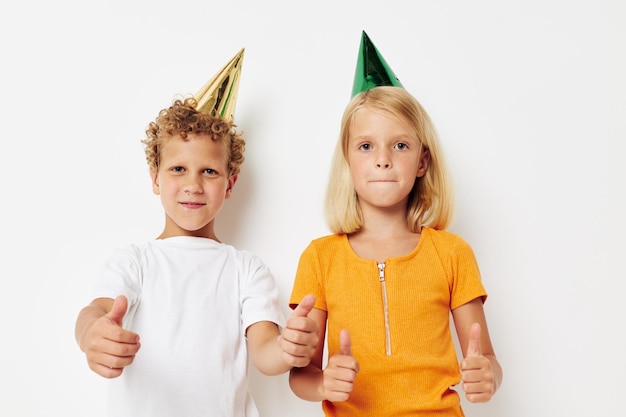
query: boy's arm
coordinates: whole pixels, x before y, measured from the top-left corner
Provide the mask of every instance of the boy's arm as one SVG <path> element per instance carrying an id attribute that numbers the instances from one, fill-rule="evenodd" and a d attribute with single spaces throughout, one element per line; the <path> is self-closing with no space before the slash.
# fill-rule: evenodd
<path id="1" fill-rule="evenodd" d="M 124 367 L 132 363 L 135 354 L 140 347 L 138 335 L 122 328 L 122 322 L 127 309 L 127 298 L 119 295 L 115 300 L 108 298 L 98 298 L 80 311 L 76 321 L 75 330 L 76 340 L 80 348 L 86 355 L 89 366 L 93 371 L 106 378 L 112 378 L 121 375 Z"/>
<path id="2" fill-rule="evenodd" d="M 253 363 L 257 369 L 266 375 L 277 375 L 287 372 L 293 367 L 303 367 L 308 365 L 319 341 L 317 323 L 307 316 L 315 303 L 315 296 L 309 295 L 304 298 L 288 319 L 281 335 L 278 326 L 274 323 L 264 321 L 255 323 L 248 327 L 246 334 L 248 340 L 250 355 Z"/>
<path id="3" fill-rule="evenodd" d="M 278 375 L 284 373 L 292 367 L 286 363 L 283 357 L 284 352 L 280 347 L 278 339 L 280 335 L 278 326 L 274 323 L 266 321 L 262 321 L 253 324 L 247 328 L 247 337 L 251 360 L 257 369 L 266 375 Z"/>
<path id="4" fill-rule="evenodd" d="M 77 318 L 75 326 L 75 337 L 78 345 L 81 351 L 85 352 L 84 341 L 87 331 L 93 324 L 97 320 L 111 311 L 114 301 L 113 299 L 107 298 L 99 298 L 94 300 L 80 311 Z"/>

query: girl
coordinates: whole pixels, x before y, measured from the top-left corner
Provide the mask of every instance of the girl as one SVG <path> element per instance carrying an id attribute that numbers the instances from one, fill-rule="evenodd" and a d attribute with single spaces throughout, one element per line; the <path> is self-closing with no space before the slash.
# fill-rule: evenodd
<path id="1" fill-rule="evenodd" d="M 463 416 L 459 395 L 453 387 L 461 381 L 467 399 L 472 402 L 486 402 L 493 396 L 500 385 L 502 373 L 489 337 L 483 306 L 486 296 L 472 249 L 463 239 L 445 230 L 453 215 L 451 190 L 436 133 L 430 118 L 415 98 L 404 89 L 396 86 L 381 86 L 358 94 L 349 102 L 342 119 L 340 137 L 335 151 L 326 198 L 326 216 L 332 235 L 313 240 L 301 256 L 290 300 L 293 309 L 305 294 L 313 293 L 316 297 L 315 307 L 308 316 L 319 324 L 320 342 L 309 366 L 290 371 L 290 386 L 296 395 L 308 401 L 321 401 L 325 416 L 381 416 L 430 415 Z M 463 360 L 458 364 L 450 329 L 450 312 L 463 352 Z M 326 368 L 322 366 L 326 334 L 328 354 Z"/>

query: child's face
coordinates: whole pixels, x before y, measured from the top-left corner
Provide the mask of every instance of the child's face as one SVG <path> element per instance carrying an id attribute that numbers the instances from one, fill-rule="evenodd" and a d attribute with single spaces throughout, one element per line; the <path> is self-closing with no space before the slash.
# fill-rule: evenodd
<path id="1" fill-rule="evenodd" d="M 422 145 L 415 132 L 408 124 L 390 113 L 365 107 L 357 111 L 353 123 L 350 128 L 347 156 L 351 174 L 361 207 L 370 206 L 381 208 L 394 207 L 405 208 L 408 200 L 408 196 L 417 178 L 423 176 L 427 171 L 429 156 L 427 151 L 422 151 Z"/>
<path id="2" fill-rule="evenodd" d="M 208 136 L 191 134 L 186 141 L 179 136 L 175 136 L 166 143 L 161 150 L 159 170 L 151 174 L 154 193 L 160 196 L 166 215 L 166 226 L 161 238 L 184 235 L 207 237 L 215 239 L 213 223 L 225 200 L 229 198 L 237 176 L 229 176 L 226 150 L 223 142 L 214 142 Z"/>

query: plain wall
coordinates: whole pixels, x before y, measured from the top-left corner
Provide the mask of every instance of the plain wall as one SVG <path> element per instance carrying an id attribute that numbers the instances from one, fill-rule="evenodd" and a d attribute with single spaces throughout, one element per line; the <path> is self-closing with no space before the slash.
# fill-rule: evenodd
<path id="1" fill-rule="evenodd" d="M 221 239 L 262 256 L 276 275 L 285 309 L 300 253 L 311 239 L 328 233 L 322 211 L 328 168 L 343 109 L 350 97 L 361 32 L 366 31 L 404 85 L 424 105 L 438 128 L 457 189 L 457 214 L 450 230 L 462 235 L 475 249 L 489 298 L 485 306 L 493 343 L 504 370 L 504 384 L 490 404 L 465 406 L 468 417 L 614 416 L 623 414 L 626 337 L 624 322 L 625 195 L 626 111 L 626 12 L 624 2 L 603 0 L 437 1 L 199 1 L 201 0 L 4 2 L 0 8 L 2 142 L 0 153 L 1 226 L 0 301 L 0 416 L 102 415 L 105 381 L 89 370 L 74 340 L 74 322 L 101 262 L 116 247 L 157 237 L 165 222 L 158 197 L 153 196 L 140 140 L 149 121 L 178 94 L 194 93 L 242 47 L 246 48 L 235 119 L 247 138 L 247 159 L 233 194 L 217 221 Z M 298 400 L 289 390 L 286 376 L 264 377 L 253 372 L 251 388 L 264 417 L 320 416 L 320 404 Z"/>

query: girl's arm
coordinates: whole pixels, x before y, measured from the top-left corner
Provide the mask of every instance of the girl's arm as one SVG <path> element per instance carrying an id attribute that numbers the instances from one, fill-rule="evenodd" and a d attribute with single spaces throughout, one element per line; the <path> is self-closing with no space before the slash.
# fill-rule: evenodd
<path id="1" fill-rule="evenodd" d="M 300 368 L 293 368 L 290 373 L 289 379 L 289 383 L 292 390 L 299 398 L 310 401 L 320 401 L 324 400 L 323 378 L 322 363 L 325 344 L 326 321 L 327 313 L 328 312 L 314 308 L 309 315 L 318 325 L 318 332 L 319 342 L 308 366 Z"/>
<path id="2" fill-rule="evenodd" d="M 483 298 L 479 297 L 451 311 L 453 318 L 458 338 L 464 357 L 460 365 L 462 382 L 466 397 L 471 402 L 488 402 L 499 388 L 502 380 L 502 369 L 496 357 L 490 338 L 483 306 Z"/>
<path id="3" fill-rule="evenodd" d="M 313 309 L 309 316 L 315 320 L 319 327 L 319 343 L 309 365 L 303 368 L 293 368 L 290 373 L 290 385 L 293 392 L 302 399 L 310 401 L 320 401 L 327 400 L 335 402 L 348 400 L 352 388 L 359 369 L 358 361 L 352 356 L 350 335 L 347 330 L 342 330 L 340 336 L 340 352 L 330 357 L 326 368 L 322 369 L 322 360 L 324 351 L 327 313 L 321 310 Z"/>

